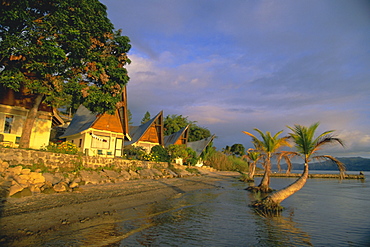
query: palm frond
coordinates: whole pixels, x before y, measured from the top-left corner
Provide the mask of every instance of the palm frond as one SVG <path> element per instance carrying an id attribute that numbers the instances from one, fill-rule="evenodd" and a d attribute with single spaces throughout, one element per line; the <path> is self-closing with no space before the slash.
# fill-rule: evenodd
<path id="1" fill-rule="evenodd" d="M 346 169 L 345 164 L 340 161 L 336 158 L 332 156 L 328 155 L 318 155 L 320 156 L 315 156 L 311 158 L 321 161 L 319 160 L 327 160 L 331 161 L 335 164 L 336 164 L 340 172 L 340 177 L 343 178 L 344 178 Z"/>

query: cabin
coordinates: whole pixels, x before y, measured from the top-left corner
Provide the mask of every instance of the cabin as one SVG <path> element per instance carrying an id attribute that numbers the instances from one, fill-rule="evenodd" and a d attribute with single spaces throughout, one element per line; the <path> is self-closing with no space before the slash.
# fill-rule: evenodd
<path id="1" fill-rule="evenodd" d="M 167 147 L 172 144 L 173 145 L 186 145 L 188 141 L 189 129 L 189 125 L 187 125 L 187 126 L 172 134 L 164 137 L 164 146 Z"/>
<path id="2" fill-rule="evenodd" d="M 69 142 L 74 143 L 86 156 L 96 156 L 100 155 L 108 157 L 121 156 L 125 140 L 131 140 L 125 128 L 125 124 L 121 123 L 127 121 L 127 119 L 123 119 L 117 109 L 113 115 L 106 113 L 101 114 L 93 113 L 84 106 L 82 104 L 78 109 L 69 125 L 63 135 L 59 137 L 64 139 Z"/>
<path id="3" fill-rule="evenodd" d="M 0 144 L 5 146 L 18 147 L 23 128 L 28 112 L 31 107 L 36 95 L 28 93 L 26 90 L 22 89 L 18 92 L 0 85 Z M 50 134 L 51 129 L 53 126 L 62 125 L 63 121 L 58 115 L 56 111 L 51 107 L 41 103 L 38 112 L 36 120 L 32 130 L 29 147 L 33 149 L 40 149 L 49 144 Z"/>
<path id="4" fill-rule="evenodd" d="M 140 146 L 144 148 L 148 154 L 153 146 L 159 145 L 164 146 L 164 130 L 163 125 L 164 127 L 163 116 L 163 110 L 155 116 L 155 117 L 143 124 L 139 126 L 130 126 L 129 131 L 131 137 L 131 141 L 125 142 L 125 145 Z"/>
<path id="5" fill-rule="evenodd" d="M 90 156 L 121 157 L 123 153 L 124 142 L 131 140 L 128 130 L 127 99 L 127 93 L 126 88 L 124 88 L 119 106 L 116 110 L 114 114 L 103 113 L 101 114 L 92 112 L 82 105 L 80 105 L 63 135 L 62 134 L 59 138 L 75 144 L 85 155 Z"/>

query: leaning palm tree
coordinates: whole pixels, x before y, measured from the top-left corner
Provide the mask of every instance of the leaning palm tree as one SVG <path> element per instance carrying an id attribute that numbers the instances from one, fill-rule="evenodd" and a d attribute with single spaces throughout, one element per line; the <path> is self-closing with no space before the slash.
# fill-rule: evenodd
<path id="1" fill-rule="evenodd" d="M 248 150 L 246 155 L 244 155 L 245 159 L 248 161 L 249 165 L 248 178 L 247 176 L 246 181 L 251 182 L 255 181 L 254 180 L 254 176 L 256 168 L 257 161 L 258 162 L 261 158 L 260 152 L 257 151 L 257 150 L 250 148 Z"/>
<path id="2" fill-rule="evenodd" d="M 264 174 L 262 179 L 260 183 L 257 187 L 248 187 L 247 190 L 255 191 L 268 192 L 272 191 L 270 187 L 269 188 L 270 183 L 271 161 L 272 156 L 281 148 L 285 146 L 289 146 L 288 137 L 279 138 L 279 135 L 284 131 L 278 131 L 273 137 L 269 131 L 266 132 L 266 134 L 256 128 L 254 130 L 258 132 L 262 139 L 260 140 L 254 135 L 248 132 L 244 131 L 242 132 L 252 137 L 252 142 L 257 150 L 259 151 L 265 160 L 264 165 Z"/>
<path id="3" fill-rule="evenodd" d="M 326 131 L 315 138 L 314 135 L 319 123 L 315 123 L 308 127 L 298 125 L 294 125 L 294 127 L 287 127 L 293 132 L 289 134 L 295 144 L 297 150 L 296 154 L 302 156 L 304 160 L 304 169 L 302 175 L 294 182 L 288 186 L 278 191 L 274 192 L 260 201 L 254 203 L 253 206 L 265 210 L 279 211 L 283 208 L 280 205 L 281 202 L 302 188 L 307 181 L 309 169 L 309 162 L 313 159 L 319 160 L 324 159 L 333 161 L 338 167 L 342 175 L 344 174 L 345 168 L 344 164 L 337 159 L 329 155 L 317 155 L 317 151 L 321 149 L 325 145 L 336 143 L 338 143 L 343 146 L 344 145 L 342 140 L 333 136 L 334 130 Z"/>

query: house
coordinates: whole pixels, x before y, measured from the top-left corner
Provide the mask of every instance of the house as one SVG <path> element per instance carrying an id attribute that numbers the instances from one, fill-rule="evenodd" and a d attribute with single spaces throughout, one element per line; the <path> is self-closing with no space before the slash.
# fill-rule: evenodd
<path id="1" fill-rule="evenodd" d="M 164 146 L 164 140 L 163 117 L 163 110 L 155 116 L 155 117 L 143 124 L 139 126 L 130 126 L 129 131 L 131 137 L 131 141 L 125 142 L 125 145 L 140 146 L 144 148 L 148 153 L 150 152 L 152 147 L 159 145 Z"/>
<path id="2" fill-rule="evenodd" d="M 119 106 L 113 115 L 106 113 L 101 114 L 93 113 L 84 106 L 82 104 L 78 109 L 64 133 L 58 138 L 63 138 L 67 141 L 74 143 L 80 150 L 82 152 L 89 156 L 103 155 L 108 157 L 121 156 L 125 140 L 131 140 L 128 131 L 127 100 L 127 95 L 126 88 L 124 88 Z"/>
<path id="3" fill-rule="evenodd" d="M 23 128 L 28 112 L 32 105 L 35 95 L 29 93 L 25 90 L 22 89 L 18 92 L 0 85 L 0 143 L 12 146 L 17 148 L 22 132 Z M 53 112 L 53 108 L 42 103 L 39 107 L 36 120 L 32 130 L 29 148 L 38 149 L 49 144 L 51 126 L 63 124 L 62 120 L 54 110 Z"/>
<path id="4" fill-rule="evenodd" d="M 89 156 L 103 155 L 106 156 L 122 156 L 122 151 L 125 139 L 130 141 L 130 138 L 125 128 L 127 125 L 127 119 L 122 119 L 118 109 L 113 115 L 106 113 L 101 114 L 93 113 L 84 106 L 82 104 L 78 109 L 69 125 L 63 135 L 58 138 L 64 138 L 65 140 L 75 144 L 80 150 L 82 152 Z M 123 120 L 124 124 L 121 124 Z"/>
<path id="5" fill-rule="evenodd" d="M 172 134 L 164 137 L 164 146 L 167 147 L 172 144 L 176 145 L 180 145 L 182 144 L 186 145 L 188 141 L 189 127 L 189 125 L 187 125 L 187 126 Z"/>

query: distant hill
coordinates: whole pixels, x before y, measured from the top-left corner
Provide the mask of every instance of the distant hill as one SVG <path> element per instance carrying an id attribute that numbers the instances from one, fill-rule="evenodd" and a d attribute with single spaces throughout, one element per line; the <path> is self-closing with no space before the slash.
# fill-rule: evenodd
<path id="1" fill-rule="evenodd" d="M 370 159 L 359 157 L 344 157 L 340 158 L 336 158 L 345 164 L 347 172 L 348 171 L 370 171 Z M 329 161 L 323 161 L 321 162 L 310 163 L 309 165 L 309 169 L 312 170 L 338 170 L 336 165 L 333 163 Z M 303 169 L 303 164 L 295 164 L 294 162 L 293 167 L 294 170 L 299 170 Z"/>

